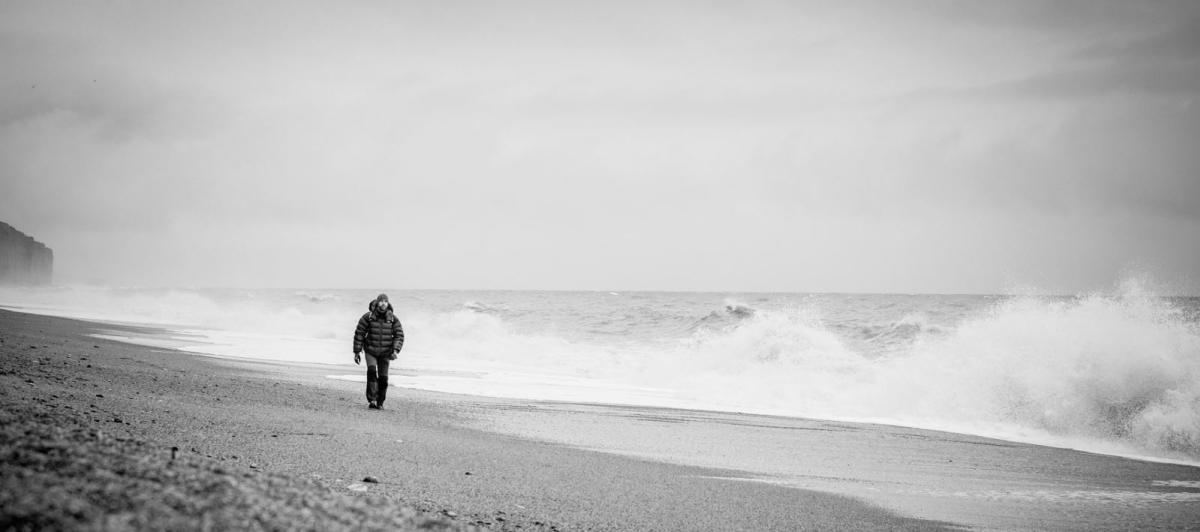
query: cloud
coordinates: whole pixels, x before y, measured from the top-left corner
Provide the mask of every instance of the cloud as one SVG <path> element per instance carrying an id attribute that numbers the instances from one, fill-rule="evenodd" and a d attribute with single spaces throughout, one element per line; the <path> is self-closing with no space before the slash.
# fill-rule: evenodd
<path id="1" fill-rule="evenodd" d="M 1028 253 L 1030 269 L 1060 261 L 1050 237 L 1083 241 L 1097 236 L 1085 224 L 1060 220 L 1116 216 L 1193 223 L 1197 207 L 1196 168 L 1195 53 L 1187 4 L 1090 2 L 754 3 L 739 6 L 670 2 L 598 4 L 369 2 L 333 9 L 318 3 L 0 4 L 0 60 L 13 67 L 0 72 L 0 208 L 2 216 L 60 244 L 64 265 L 118 279 L 162 282 L 338 284 L 353 261 L 356 280 L 382 283 L 402 264 L 416 286 L 594 287 L 616 282 L 647 288 L 718 288 L 752 282 L 765 289 L 821 278 L 805 288 L 888 287 L 888 279 L 906 279 L 935 290 L 937 262 L 979 270 L 944 281 L 956 289 L 992 281 L 1011 261 L 983 244 L 955 248 L 977 229 L 989 242 Z M 1041 224 L 1052 227 L 1030 247 L 1020 244 Z M 903 264 L 903 276 L 879 264 Z M 365 263 L 354 255 L 378 248 Z"/>
<path id="2" fill-rule="evenodd" d="M 1200 96 L 1200 16 L 1151 35 L 1126 42 L 1109 42 L 1091 46 L 1074 55 L 1068 63 L 1053 71 L 1034 75 L 1024 79 L 968 90 L 980 95 L 1044 98 L 1065 100 L 1103 97 L 1115 94 L 1140 95 L 1151 97 L 1181 98 L 1192 100 Z"/>
<path id="3" fill-rule="evenodd" d="M 1200 96 L 1200 60 L 1185 64 L 1122 63 L 1093 66 L 1069 67 L 1015 81 L 998 83 L 982 87 L 943 92 L 942 94 L 953 97 L 1007 99 L 1022 98 L 1067 101 L 1075 101 L 1126 95 L 1182 99 L 1186 101 Z"/>
<path id="4" fill-rule="evenodd" d="M 1189 8 L 1140 16 L 1111 34 L 1094 35 L 1095 25 L 1072 29 L 1080 33 L 1072 46 L 1058 47 L 1043 63 L 1014 78 L 1002 78 L 955 86 L 934 86 L 883 99 L 879 105 L 897 110 L 880 114 L 884 124 L 904 124 L 912 135 L 931 140 L 898 168 L 923 168 L 922 172 L 905 180 L 936 197 L 1019 212 L 1074 213 L 1105 213 L 1193 220 L 1200 219 L 1200 155 L 1189 145 L 1200 136 L 1200 64 L 1196 9 Z M 1121 18 L 1110 18 L 1104 25 L 1120 24 Z M 922 152 L 927 164 L 917 164 Z"/>
<path id="5" fill-rule="evenodd" d="M 53 121 L 64 127 L 88 129 L 101 141 L 122 142 L 135 138 L 150 139 L 161 142 L 180 137 L 193 137 L 217 127 L 213 120 L 221 115 L 220 102 L 198 88 L 181 84 L 173 85 L 122 64 L 111 64 L 103 55 L 105 49 L 93 50 L 82 44 L 51 41 L 41 36 L 9 31 L 0 34 L 0 62 L 13 67 L 0 80 L 0 88 L 6 96 L 0 100 L 0 130 L 24 128 L 38 121 Z"/>
<path id="6" fill-rule="evenodd" d="M 1140 36 L 1123 41 L 1115 42 L 1110 41 L 1098 43 L 1083 49 L 1077 55 L 1080 59 L 1094 60 L 1104 63 L 1115 63 L 1134 62 L 1147 60 L 1156 62 L 1175 61 L 1186 63 L 1194 63 L 1200 55 L 1200 8 L 1195 8 L 1192 13 L 1185 13 L 1166 24 L 1166 29 L 1147 36 Z"/>

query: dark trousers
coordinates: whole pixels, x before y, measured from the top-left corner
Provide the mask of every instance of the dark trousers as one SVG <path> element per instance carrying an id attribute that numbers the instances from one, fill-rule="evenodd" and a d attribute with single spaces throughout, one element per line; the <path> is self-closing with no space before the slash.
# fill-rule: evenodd
<path id="1" fill-rule="evenodd" d="M 390 363 L 390 357 L 386 355 L 377 357 L 367 354 L 365 356 L 367 364 L 367 379 L 366 396 L 368 401 L 381 405 L 385 402 L 388 383 L 388 370 Z"/>

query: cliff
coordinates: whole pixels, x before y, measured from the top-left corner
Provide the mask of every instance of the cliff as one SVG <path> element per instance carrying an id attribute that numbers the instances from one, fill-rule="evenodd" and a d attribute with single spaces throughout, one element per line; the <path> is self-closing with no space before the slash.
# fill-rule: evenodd
<path id="1" fill-rule="evenodd" d="M 53 266 L 53 250 L 5 223 L 0 222 L 0 284 L 49 284 L 52 278 Z"/>

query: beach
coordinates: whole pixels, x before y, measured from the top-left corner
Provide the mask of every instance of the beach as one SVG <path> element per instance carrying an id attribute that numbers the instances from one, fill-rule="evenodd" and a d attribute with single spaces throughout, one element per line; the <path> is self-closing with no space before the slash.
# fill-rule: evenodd
<path id="1" fill-rule="evenodd" d="M 93 334 L 155 334 L 152 330 L 0 311 L 0 399 L 4 403 L 2 528 L 127 529 L 406 529 L 593 530 L 1069 529 L 1200 528 L 1200 468 L 900 427 L 700 411 L 490 398 L 393 388 L 385 411 L 367 411 L 360 383 L 328 379 L 328 366 L 205 356 L 96 338 Z"/>
<path id="2" fill-rule="evenodd" d="M 0 114 L 0 530 L 344 530 L 661 531 L 924 530 L 1055 531 L 1200 530 L 1200 149 L 1200 1 L 1091 1 L 412 2 L 131 2 L 5 2 L 0 5 L 0 59 L 7 65 Z"/>

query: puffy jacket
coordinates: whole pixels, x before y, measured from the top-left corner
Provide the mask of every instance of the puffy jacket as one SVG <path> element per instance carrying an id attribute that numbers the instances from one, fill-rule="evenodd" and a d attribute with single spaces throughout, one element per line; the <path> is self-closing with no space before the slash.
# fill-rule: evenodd
<path id="1" fill-rule="evenodd" d="M 397 352 L 402 348 L 404 341 L 404 333 L 400 322 L 390 310 L 384 315 L 379 315 L 373 311 L 369 311 L 360 318 L 355 331 L 353 351 L 357 354 L 365 349 L 366 353 L 373 356 L 390 356 L 393 352 Z"/>

